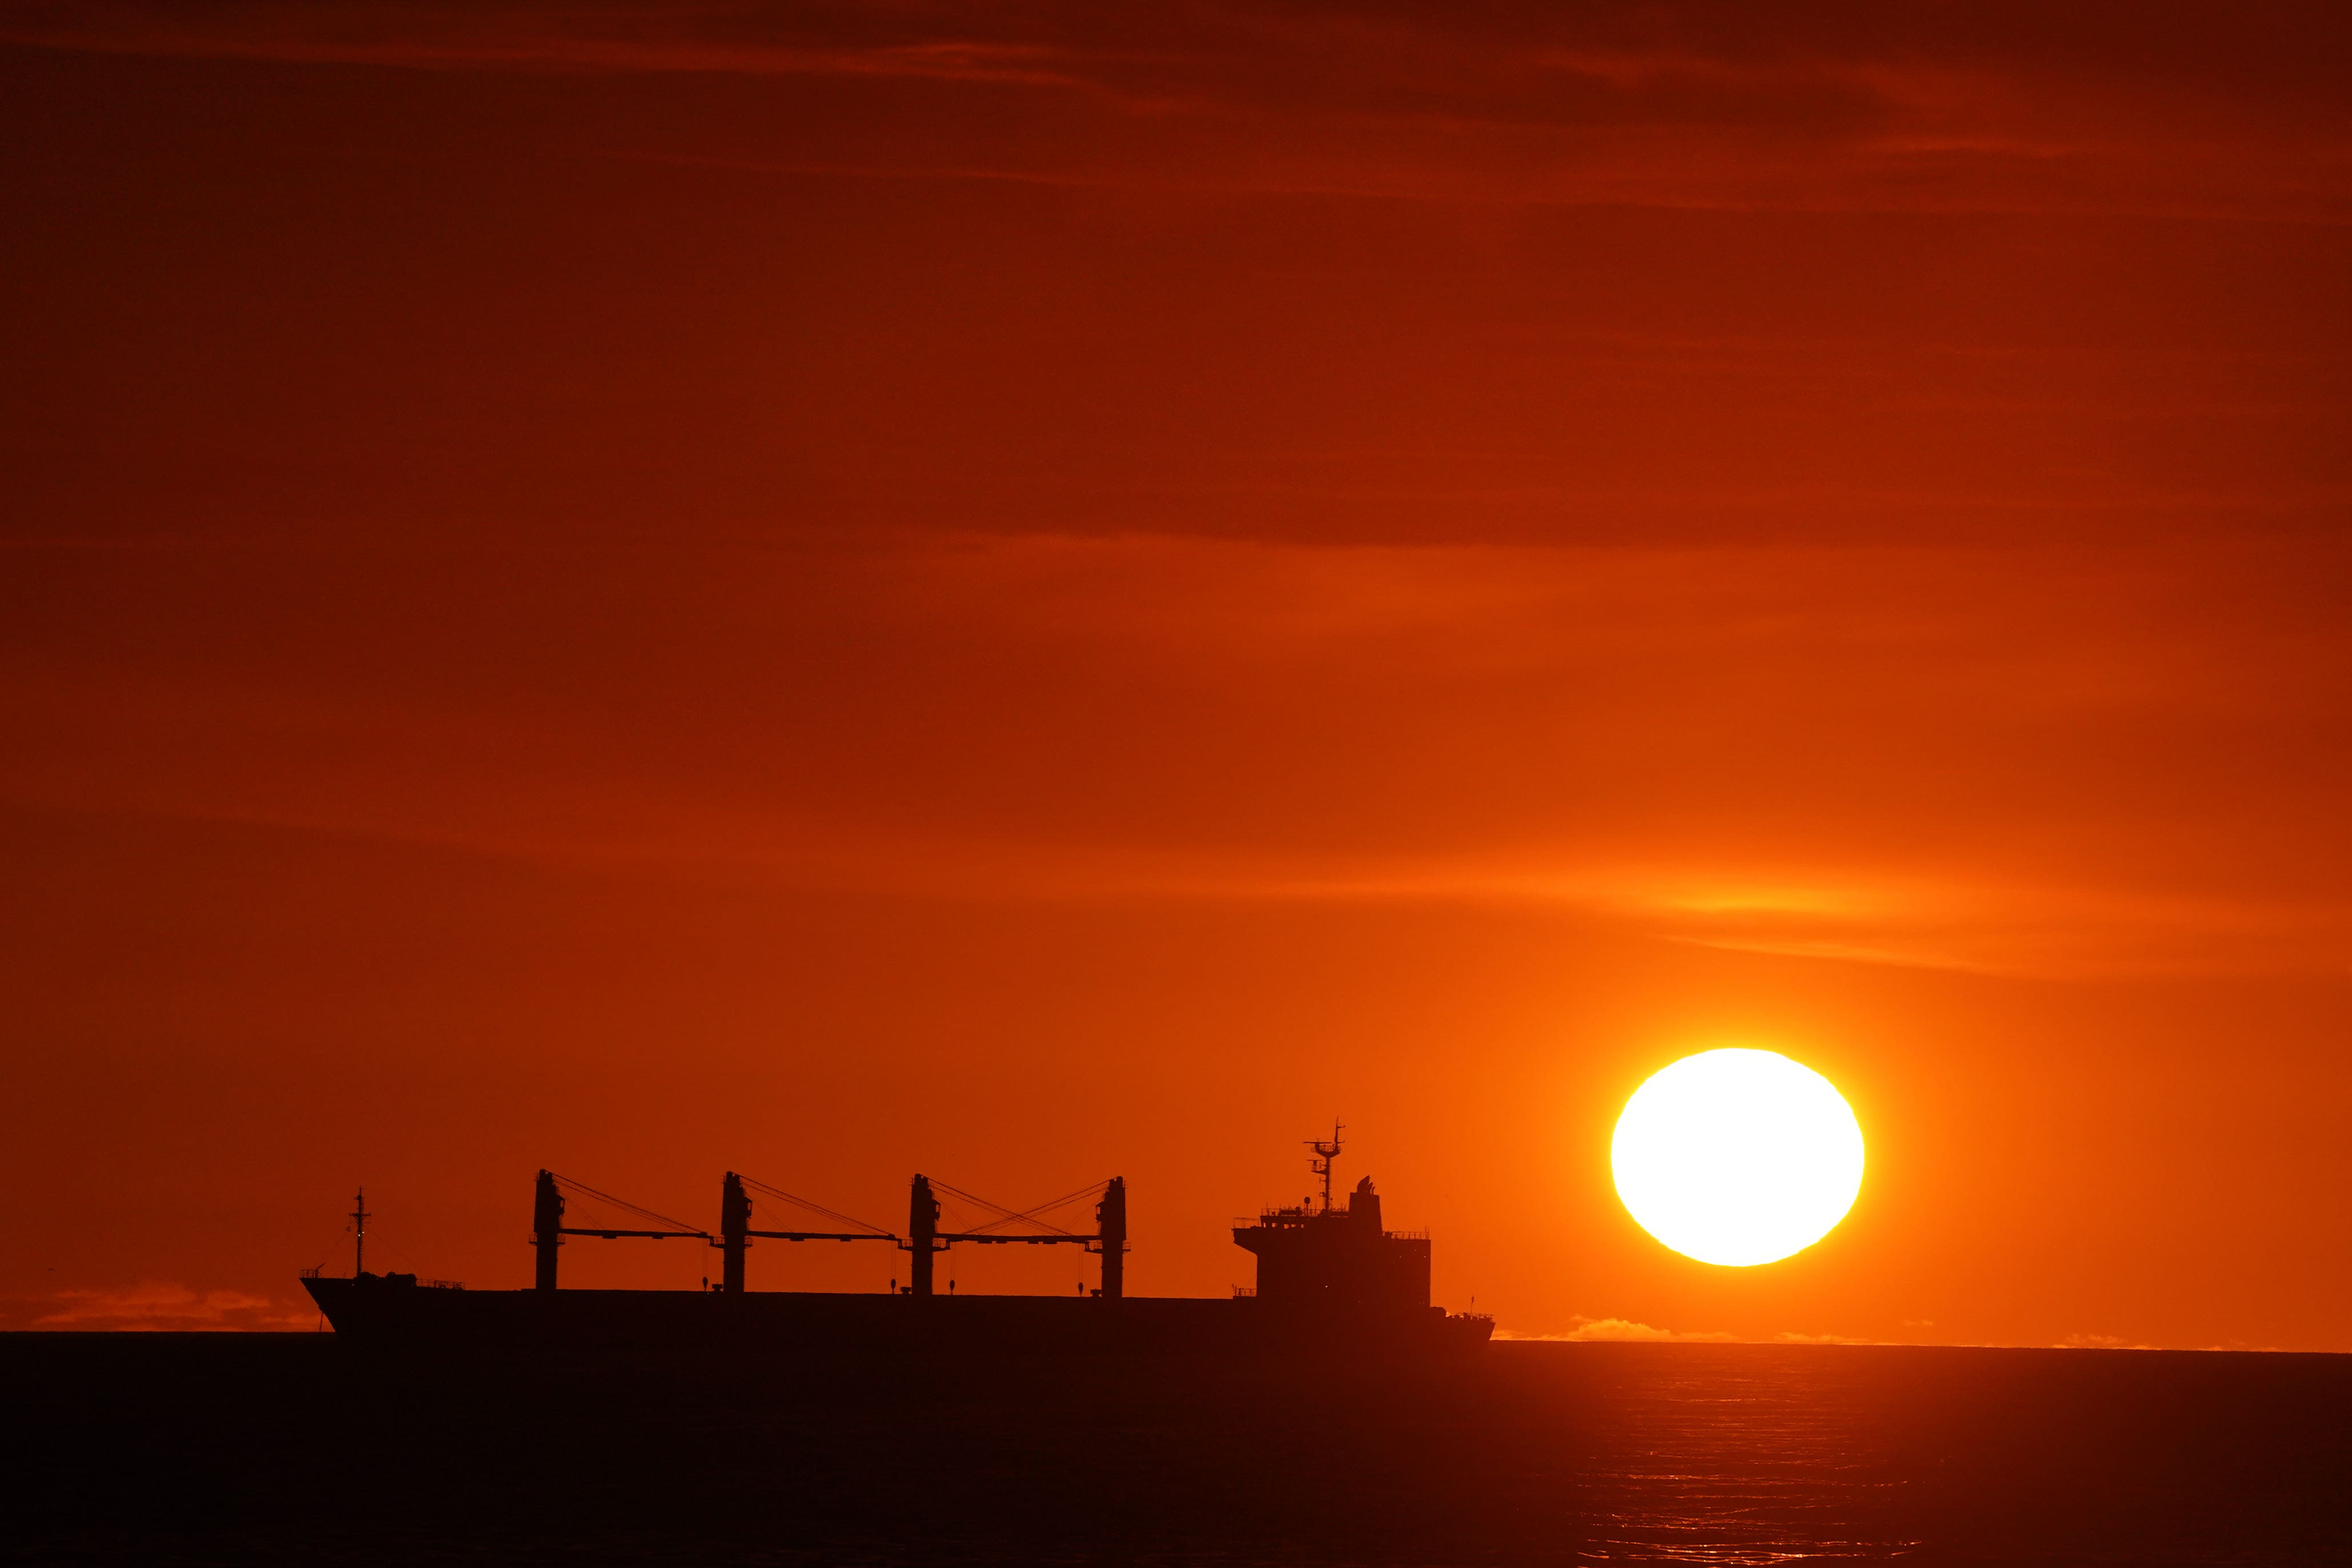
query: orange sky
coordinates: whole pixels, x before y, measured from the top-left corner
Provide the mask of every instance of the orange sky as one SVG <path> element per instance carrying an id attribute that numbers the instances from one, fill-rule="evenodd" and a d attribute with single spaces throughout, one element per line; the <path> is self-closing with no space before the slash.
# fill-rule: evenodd
<path id="1" fill-rule="evenodd" d="M 526 1283 L 530 1174 L 541 1164 L 705 1225 L 728 1167 L 891 1225 L 915 1169 L 1015 1205 L 1126 1174 L 1140 1292 L 1218 1293 L 1250 1276 L 1229 1217 L 1307 1190 L 1299 1142 L 1338 1110 L 1398 1222 L 1435 1231 L 1438 1294 L 1529 1334 L 1616 1320 L 1681 1332 L 2352 1349 L 2352 26 L 2315 6 L 1981 6 L 1912 17 L 1859 5 L 1255 8 L 664 6 L 0 5 L 0 1324 L 298 1321 L 294 1270 L 349 1258 L 339 1214 L 365 1181 L 384 1262 L 491 1287 Z M 1783 1048 L 1847 1091 L 1873 1160 L 1853 1217 L 1795 1261 L 1722 1271 L 1672 1256 L 1634 1229 L 1607 1184 L 1608 1128 L 1631 1089 L 1675 1056 L 1722 1043 Z M 878 1247 L 759 1248 L 752 1284 L 878 1288 L 904 1261 Z M 698 1247 L 578 1244 L 568 1280 L 693 1286 L 713 1265 Z M 1068 1290 L 1076 1259 L 1026 1247 L 950 1257 L 965 1289 Z"/>

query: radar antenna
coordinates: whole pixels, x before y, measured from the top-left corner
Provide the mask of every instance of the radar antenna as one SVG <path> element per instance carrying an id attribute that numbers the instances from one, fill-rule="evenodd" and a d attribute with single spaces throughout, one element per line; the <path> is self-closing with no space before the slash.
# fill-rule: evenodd
<path id="1" fill-rule="evenodd" d="M 1310 1163 L 1313 1173 L 1322 1179 L 1322 1211 L 1328 1214 L 1331 1209 L 1332 1167 L 1343 1146 L 1340 1135 L 1344 1126 L 1335 1119 L 1333 1132 L 1329 1140 L 1307 1140 L 1307 1145 L 1313 1152 L 1314 1158 Z"/>

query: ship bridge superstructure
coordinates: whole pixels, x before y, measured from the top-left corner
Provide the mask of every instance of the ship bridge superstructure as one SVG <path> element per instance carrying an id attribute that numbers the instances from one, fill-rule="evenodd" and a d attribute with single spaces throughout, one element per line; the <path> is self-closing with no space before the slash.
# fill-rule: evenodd
<path id="1" fill-rule="evenodd" d="M 1391 1231 L 1385 1228 L 1381 1199 L 1369 1174 L 1360 1179 L 1341 1203 L 1333 1200 L 1331 1169 L 1342 1148 L 1337 1125 L 1330 1139 L 1311 1141 L 1315 1172 L 1324 1184 L 1320 1203 L 1267 1208 L 1254 1220 L 1235 1224 L 1234 1240 L 1257 1258 L 1256 1300 L 1265 1309 L 1341 1318 L 1430 1310 L 1431 1245 L 1427 1232 Z"/>

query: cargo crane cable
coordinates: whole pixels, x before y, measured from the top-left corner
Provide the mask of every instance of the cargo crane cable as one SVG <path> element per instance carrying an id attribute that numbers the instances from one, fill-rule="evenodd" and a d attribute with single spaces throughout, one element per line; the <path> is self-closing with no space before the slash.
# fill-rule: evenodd
<path id="1" fill-rule="evenodd" d="M 1078 1235 L 1065 1230 L 1041 1216 L 1070 1205 L 1098 1197 L 1108 1189 L 1109 1183 L 1106 1180 L 1034 1206 L 1028 1210 L 1014 1212 L 998 1210 L 1007 1217 L 982 1226 L 981 1232 L 992 1229 L 995 1226 L 1021 1221 L 1035 1224 L 1063 1235 Z M 984 1204 L 987 1200 L 972 1199 Z"/>
<path id="2" fill-rule="evenodd" d="M 783 1200 L 814 1213 L 851 1226 L 871 1232 L 878 1238 L 896 1239 L 895 1233 L 798 1196 L 738 1173 L 738 1177 L 745 1186 L 772 1197 Z"/>
<path id="3" fill-rule="evenodd" d="M 1034 1225 L 1072 1240 L 1094 1239 L 1080 1233 L 1072 1232 L 1042 1217 L 1045 1214 L 1101 1194 L 1108 1187 L 1108 1181 L 1100 1182 L 1024 1211 L 1014 1211 L 933 1178 L 931 1184 L 935 1191 L 945 1193 L 998 1215 L 999 1218 L 961 1234 L 977 1237 L 1001 1226 L 1021 1223 Z"/>
<path id="4" fill-rule="evenodd" d="M 559 1185 L 626 1211 L 636 1215 L 671 1227 L 671 1232 L 682 1237 L 707 1237 L 708 1233 L 688 1226 L 684 1223 L 616 1197 L 560 1174 L 549 1173 Z M 576 1227 L 589 1234 L 595 1234 L 595 1227 Z M 566 1227 L 568 1233 L 575 1227 Z"/>
<path id="5" fill-rule="evenodd" d="M 934 1188 L 997 1214 L 1000 1217 L 960 1234 L 976 1238 L 1002 1226 L 1018 1223 L 1032 1224 L 1062 1237 L 1076 1237 L 1076 1234 L 1040 1216 L 1097 1190 L 1101 1184 L 1037 1205 L 1029 1211 L 1014 1211 L 934 1179 Z"/>

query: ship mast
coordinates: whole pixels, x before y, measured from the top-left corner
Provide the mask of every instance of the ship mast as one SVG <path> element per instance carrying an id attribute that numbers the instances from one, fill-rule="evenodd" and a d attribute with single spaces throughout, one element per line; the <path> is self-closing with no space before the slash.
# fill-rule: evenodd
<path id="1" fill-rule="evenodd" d="M 362 1186 L 355 1195 L 355 1206 L 351 1216 L 354 1222 L 355 1253 L 354 1279 L 363 1272 L 365 1222 L 371 1215 L 364 1208 L 364 1190 Z"/>
<path id="2" fill-rule="evenodd" d="M 1340 1134 L 1344 1126 L 1335 1119 L 1331 1139 L 1308 1141 L 1307 1144 L 1315 1157 L 1310 1163 L 1313 1172 L 1322 1179 L 1322 1212 L 1328 1213 L 1331 1209 L 1332 1182 L 1332 1167 L 1342 1148 Z"/>

